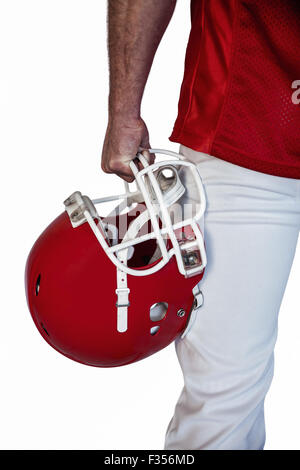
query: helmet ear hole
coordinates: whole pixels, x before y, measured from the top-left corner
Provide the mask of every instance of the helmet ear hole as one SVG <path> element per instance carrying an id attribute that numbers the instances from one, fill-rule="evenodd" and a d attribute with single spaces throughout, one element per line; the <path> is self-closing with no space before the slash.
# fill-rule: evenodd
<path id="1" fill-rule="evenodd" d="M 38 296 L 40 290 L 41 274 L 39 274 L 36 281 L 35 288 L 35 295 Z"/>
<path id="2" fill-rule="evenodd" d="M 150 334 L 153 336 L 159 331 L 160 327 L 161 326 L 155 326 L 150 329 Z"/>
<path id="3" fill-rule="evenodd" d="M 44 323 L 40 323 L 41 327 L 44 331 L 49 338 L 50 336 L 50 334 L 49 333 L 43 324 Z"/>
<path id="4" fill-rule="evenodd" d="M 153 322 L 162 320 L 165 316 L 167 312 L 168 308 L 168 303 L 164 302 L 160 302 L 153 304 L 150 308 L 150 318 Z"/>

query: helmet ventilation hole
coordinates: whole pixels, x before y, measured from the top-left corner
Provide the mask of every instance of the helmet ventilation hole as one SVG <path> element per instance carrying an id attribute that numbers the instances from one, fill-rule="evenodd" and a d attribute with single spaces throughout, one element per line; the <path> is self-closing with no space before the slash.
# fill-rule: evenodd
<path id="1" fill-rule="evenodd" d="M 150 334 L 153 336 L 159 331 L 160 327 L 161 326 L 155 326 L 150 329 Z"/>
<path id="2" fill-rule="evenodd" d="M 150 308 L 150 319 L 153 321 L 158 321 L 162 320 L 165 316 L 167 312 L 168 308 L 168 303 L 164 302 L 160 302 L 153 304 Z"/>
<path id="3" fill-rule="evenodd" d="M 39 274 L 36 281 L 35 290 L 35 295 L 38 296 L 40 289 L 41 274 Z"/>

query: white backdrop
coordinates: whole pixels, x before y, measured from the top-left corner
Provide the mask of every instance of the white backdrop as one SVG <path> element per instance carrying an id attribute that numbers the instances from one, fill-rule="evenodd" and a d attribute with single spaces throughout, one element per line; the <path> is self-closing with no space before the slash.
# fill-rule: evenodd
<path id="1" fill-rule="evenodd" d="M 78 364 L 60 355 L 45 343 L 35 328 L 27 309 L 24 291 L 24 268 L 27 255 L 35 239 L 46 226 L 63 208 L 62 201 L 77 188 L 93 197 L 108 194 L 122 187 L 117 177 L 104 175 L 100 170 L 101 148 L 106 126 L 108 82 L 106 41 L 106 0 L 0 0 L 0 144 L 1 166 L 0 176 L 1 206 L 1 302 L 0 349 L 1 367 L 0 408 L 0 449 L 159 449 L 163 448 L 164 434 L 183 384 L 173 344 L 157 355 L 136 364 L 117 369 L 97 369 Z M 299 339 L 300 335 L 299 299 L 300 255 L 298 251 L 280 314 L 280 326 L 277 346 L 275 379 L 266 401 L 267 449 L 300 449 L 298 426 L 300 415 Z M 143 117 L 148 125 L 152 146 L 177 150 L 178 146 L 168 141 L 177 110 L 177 103 L 182 76 L 185 49 L 189 31 L 189 0 L 178 0 L 176 11 L 156 56 L 143 103 Z"/>

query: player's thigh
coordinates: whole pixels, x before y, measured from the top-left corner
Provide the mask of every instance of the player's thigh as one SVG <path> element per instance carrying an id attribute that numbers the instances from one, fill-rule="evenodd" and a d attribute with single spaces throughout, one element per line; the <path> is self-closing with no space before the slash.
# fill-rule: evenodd
<path id="1" fill-rule="evenodd" d="M 205 300 L 194 324 L 184 341 L 192 346 L 212 355 L 217 360 L 238 362 L 245 365 L 245 362 L 258 361 L 272 352 L 277 332 L 277 317 L 296 249 L 300 220 L 299 182 L 291 179 L 275 177 L 245 169 L 212 157 L 199 156 L 198 166 L 205 188 L 207 200 L 207 210 L 205 216 L 205 235 L 208 263 L 205 275 L 201 285 Z M 189 149 L 183 148 L 187 158 L 191 157 Z"/>

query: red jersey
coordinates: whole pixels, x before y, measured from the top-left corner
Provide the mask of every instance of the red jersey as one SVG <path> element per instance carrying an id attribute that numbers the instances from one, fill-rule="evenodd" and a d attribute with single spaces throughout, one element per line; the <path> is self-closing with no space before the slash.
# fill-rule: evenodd
<path id="1" fill-rule="evenodd" d="M 257 171 L 290 178 L 300 178 L 300 0 L 191 0 L 191 15 L 192 25 L 186 55 L 184 76 L 180 94 L 178 115 L 170 140 L 180 143 L 197 151 L 201 151 L 238 165 Z"/>

